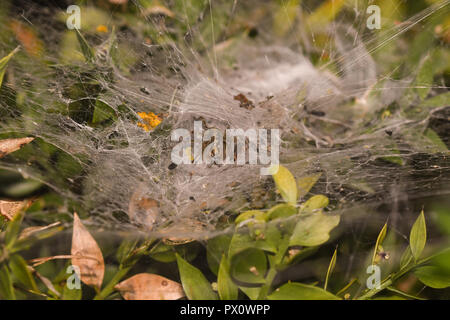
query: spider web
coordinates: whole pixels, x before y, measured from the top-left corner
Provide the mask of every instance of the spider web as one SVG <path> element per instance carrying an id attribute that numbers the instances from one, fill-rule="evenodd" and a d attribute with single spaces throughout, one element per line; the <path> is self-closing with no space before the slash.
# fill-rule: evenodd
<path id="1" fill-rule="evenodd" d="M 173 22 L 160 13 L 146 15 L 144 27 L 151 31 L 151 42 L 125 26 L 115 31 L 116 39 L 90 35 L 86 40 L 97 48 L 95 63 L 89 64 L 82 61 L 60 64 L 59 42 L 67 31 L 61 21 L 47 22 L 40 34 L 48 47 L 38 63 L 22 50 L 10 64 L 0 108 L 0 134 L 16 134 L 37 137 L 33 143 L 0 160 L 0 168 L 19 172 L 24 176 L 44 183 L 67 199 L 71 199 L 90 216 L 89 223 L 100 230 L 117 229 L 154 236 L 203 239 L 228 230 L 230 216 L 246 209 L 266 209 L 280 201 L 271 178 L 259 175 L 258 165 L 179 165 L 173 169 L 170 156 L 174 143 L 170 141 L 171 130 L 178 128 L 193 129 L 194 120 L 202 120 L 205 128 L 281 129 L 280 162 L 299 178 L 319 172 L 323 173 L 310 194 L 326 194 L 330 199 L 329 212 L 343 215 L 375 208 L 403 200 L 450 194 L 450 164 L 447 151 L 437 147 L 426 133 L 434 127 L 448 148 L 448 132 L 449 102 L 426 107 L 414 94 L 417 89 L 430 89 L 429 99 L 449 91 L 445 85 L 435 86 L 415 81 L 418 68 L 423 62 L 427 52 L 415 59 L 405 39 L 410 30 L 419 29 L 433 39 L 437 20 L 449 14 L 449 0 L 438 2 L 400 24 L 373 31 L 365 29 L 367 2 L 348 3 L 332 22 L 318 29 L 304 30 L 306 15 L 317 8 L 317 4 L 308 0 L 296 9 L 302 13 L 291 19 L 288 3 L 281 1 L 276 11 L 274 1 L 168 1 L 167 8 L 178 7 Z M 163 122 L 149 133 L 138 126 L 138 112 L 151 112 L 161 116 Z M 17 13 L 16 20 L 35 25 L 43 18 L 34 14 L 42 8 L 27 2 L 28 6 Z M 290 31 L 280 35 L 272 29 L 278 15 L 284 15 Z M 234 97 L 241 93 L 254 103 L 254 109 L 242 108 Z M 111 108 L 116 119 L 93 124 L 90 118 L 95 111 L 102 120 L 111 118 Z M 133 5 L 138 15 L 149 10 L 135 1 Z M 52 9 L 45 18 L 65 14 L 61 10 Z M 20 105 L 12 98 L 14 93 L 22 96 Z M 241 22 L 252 16 L 256 18 L 247 25 Z M 7 48 L 12 48 L 10 41 L 2 40 Z M 320 41 L 324 43 L 320 49 L 316 44 Z"/>

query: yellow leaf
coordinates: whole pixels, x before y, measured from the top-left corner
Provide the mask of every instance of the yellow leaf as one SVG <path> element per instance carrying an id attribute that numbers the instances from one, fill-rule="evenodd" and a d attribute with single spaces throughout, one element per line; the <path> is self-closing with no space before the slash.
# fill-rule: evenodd
<path id="1" fill-rule="evenodd" d="M 147 132 L 153 129 L 158 126 L 161 122 L 162 121 L 160 117 L 152 112 L 147 112 L 149 113 L 143 112 L 139 112 L 137 113 L 141 118 L 143 122 L 137 123 L 138 126 L 142 128 Z"/>
<path id="2" fill-rule="evenodd" d="M 1 86 L 3 81 L 4 75 L 6 71 L 7 65 L 9 61 L 19 49 L 18 47 L 15 49 L 10 53 L 6 56 L 0 59 L 0 88 Z"/>
<path id="3" fill-rule="evenodd" d="M 290 204 L 295 206 L 297 201 L 297 187 L 295 179 L 291 173 L 288 169 L 280 165 L 277 171 L 273 176 L 275 183 L 277 188 L 284 200 Z"/>
<path id="4" fill-rule="evenodd" d="M 316 29 L 323 28 L 331 21 L 332 21 L 343 7 L 345 3 L 345 0 L 328 0 L 318 7 L 307 19 L 307 24 L 312 30 Z"/>
<path id="5" fill-rule="evenodd" d="M 299 8 L 300 0 L 288 0 L 287 2 L 283 1 L 277 11 L 274 17 L 274 29 L 276 33 L 280 36 L 284 36 L 289 30 L 292 26 L 295 21 Z"/>
<path id="6" fill-rule="evenodd" d="M 300 178 L 298 181 L 298 186 L 299 198 L 301 198 L 305 196 L 315 184 L 320 177 L 322 173 L 318 173 L 313 175 Z"/>
<path id="7" fill-rule="evenodd" d="M 372 265 L 376 264 L 376 258 L 379 251 L 379 249 L 382 244 L 387 232 L 387 222 L 383 227 L 378 236 L 377 239 L 372 258 Z"/>

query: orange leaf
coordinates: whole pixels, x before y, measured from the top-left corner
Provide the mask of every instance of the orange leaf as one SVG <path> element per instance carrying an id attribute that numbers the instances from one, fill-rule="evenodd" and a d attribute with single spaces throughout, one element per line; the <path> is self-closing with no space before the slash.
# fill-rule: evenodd
<path id="1" fill-rule="evenodd" d="M 159 125 L 161 123 L 162 119 L 157 115 L 152 112 L 147 112 L 149 113 L 143 112 L 139 112 L 137 113 L 141 118 L 143 122 L 144 123 L 137 123 L 138 126 L 142 128 L 147 132 L 153 129 Z"/>
<path id="2" fill-rule="evenodd" d="M 12 30 L 17 39 L 21 44 L 29 55 L 37 57 L 41 56 L 43 48 L 42 42 L 38 38 L 34 30 L 20 22 L 14 19 L 10 24 Z"/>
<path id="3" fill-rule="evenodd" d="M 161 276 L 154 274 L 144 273 L 140 273 L 116 285 L 115 289 L 119 291 L 125 300 L 176 300 L 185 296 L 181 284 L 178 283 Z"/>
<path id="4" fill-rule="evenodd" d="M 95 240 L 84 226 L 76 213 L 74 215 L 73 233 L 71 253 L 73 257 L 72 260 L 72 265 L 80 267 L 80 277 L 81 281 L 88 285 L 100 290 L 103 280 L 105 267 L 102 253 Z"/>

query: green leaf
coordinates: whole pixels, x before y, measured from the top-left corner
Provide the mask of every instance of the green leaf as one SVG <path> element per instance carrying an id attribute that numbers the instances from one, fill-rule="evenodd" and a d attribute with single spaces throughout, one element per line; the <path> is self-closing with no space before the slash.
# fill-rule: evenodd
<path id="1" fill-rule="evenodd" d="M 193 300 L 217 300 L 217 296 L 212 289 L 211 285 L 205 277 L 200 270 L 190 264 L 185 260 L 177 253 L 176 255 L 179 272 L 182 285 L 188 299 Z"/>
<path id="2" fill-rule="evenodd" d="M 377 296 L 371 299 L 374 300 L 407 300 L 406 298 L 398 295 L 395 295 L 391 296 Z"/>
<path id="3" fill-rule="evenodd" d="M 218 274 L 218 278 L 217 282 L 218 286 L 218 292 L 221 300 L 236 300 L 238 297 L 238 287 L 234 283 L 230 276 L 230 268 L 227 257 L 223 254 L 221 261 Z"/>
<path id="4" fill-rule="evenodd" d="M 414 84 L 415 90 L 418 94 L 422 101 L 428 96 L 431 89 L 433 82 L 433 78 L 434 74 L 432 54 L 428 54 L 422 61 L 416 78 Z"/>
<path id="5" fill-rule="evenodd" d="M 437 133 L 433 130 L 429 128 L 428 127 L 425 131 L 424 135 L 433 143 L 433 145 L 436 149 L 436 151 L 441 152 L 449 151 L 448 150 L 447 145 L 443 142 Z"/>
<path id="6" fill-rule="evenodd" d="M 221 260 L 223 254 L 228 253 L 229 245 L 230 247 L 231 237 L 228 235 L 220 235 L 208 240 L 207 247 L 207 262 L 212 272 L 216 275 L 218 275 L 219 268 Z"/>
<path id="7" fill-rule="evenodd" d="M 297 209 L 293 206 L 289 204 L 280 204 L 273 207 L 266 213 L 268 220 L 273 220 L 283 218 L 287 218 L 296 214 L 297 213 Z"/>
<path id="8" fill-rule="evenodd" d="M 434 205 L 433 206 L 433 211 L 435 215 L 436 221 L 436 227 L 440 229 L 442 233 L 447 234 L 445 235 L 450 236 L 450 206 L 443 204 L 436 204 Z"/>
<path id="9" fill-rule="evenodd" d="M 62 299 L 65 300 L 81 300 L 82 296 L 82 291 L 80 287 L 80 289 L 72 288 L 74 289 L 69 289 L 66 282 L 63 289 Z"/>
<path id="10" fill-rule="evenodd" d="M 175 252 L 172 246 L 168 245 L 165 244 L 161 242 L 154 247 L 149 255 L 151 258 L 157 261 L 165 263 L 169 263 L 175 261 L 176 259 Z"/>
<path id="11" fill-rule="evenodd" d="M 444 272 L 447 274 L 450 274 L 450 248 L 447 248 L 435 255 L 435 257 L 433 259 L 433 264 L 437 266 Z"/>
<path id="12" fill-rule="evenodd" d="M 315 195 L 307 200 L 301 207 L 300 209 L 300 213 L 310 213 L 316 210 L 324 208 L 329 205 L 329 198 L 323 195 Z"/>
<path id="13" fill-rule="evenodd" d="M 14 216 L 13 220 L 9 222 L 8 226 L 5 232 L 5 242 L 7 247 L 11 247 L 13 245 L 17 238 L 19 234 L 21 224 L 24 216 L 23 212 L 20 212 Z"/>
<path id="14" fill-rule="evenodd" d="M 243 233 L 239 232 L 235 232 L 230 243 L 228 253 L 229 258 L 240 252 L 249 248 L 256 248 L 274 253 L 277 253 L 278 244 L 281 239 L 281 234 L 277 227 L 273 225 L 268 225 L 262 230 L 257 230 L 259 234 L 259 237 L 253 236 L 248 232 Z"/>
<path id="15" fill-rule="evenodd" d="M 396 143 L 394 143 L 388 147 L 392 149 L 388 150 L 388 152 L 392 155 L 380 157 L 384 160 L 401 166 L 405 165 L 404 164 L 404 162 L 401 156 L 400 157 L 400 152 Z"/>
<path id="16" fill-rule="evenodd" d="M 288 265 L 301 262 L 311 256 L 315 253 L 316 253 L 319 248 L 318 246 L 312 247 L 306 247 L 302 249 L 292 249 L 288 250 L 288 254 L 284 256 L 283 261 L 283 265 Z"/>
<path id="17" fill-rule="evenodd" d="M 0 269 L 0 295 L 1 295 L 3 299 L 10 300 L 14 300 L 16 299 L 12 281 L 8 268 L 7 267 L 5 263 Z"/>
<path id="18" fill-rule="evenodd" d="M 117 250 L 115 255 L 117 260 L 120 264 L 122 264 L 126 261 L 135 249 L 138 243 L 138 241 L 134 239 L 133 240 L 129 239 L 124 239 Z"/>
<path id="19" fill-rule="evenodd" d="M 277 188 L 284 200 L 290 204 L 295 206 L 297 201 L 297 188 L 295 179 L 289 170 L 279 164 L 277 172 L 273 174 L 273 178 L 275 182 Z"/>
<path id="20" fill-rule="evenodd" d="M 235 223 L 237 225 L 242 225 L 244 222 L 247 223 L 251 221 L 254 222 L 264 222 L 268 219 L 265 213 L 261 211 L 257 210 L 251 210 L 242 213 L 236 218 Z"/>
<path id="21" fill-rule="evenodd" d="M 290 246 L 316 246 L 322 244 L 328 240 L 330 231 L 336 227 L 339 223 L 340 217 L 336 215 L 327 215 L 322 212 L 317 212 L 301 217 L 297 223 L 293 233 L 290 239 Z"/>
<path id="22" fill-rule="evenodd" d="M 92 121 L 92 124 L 96 124 L 112 122 L 117 120 L 117 115 L 114 109 L 105 102 L 99 99 L 97 99 L 95 105 Z"/>
<path id="23" fill-rule="evenodd" d="M 239 289 L 247 295 L 247 297 L 251 299 L 252 300 L 257 300 L 259 296 L 261 289 L 261 287 L 246 287 L 240 286 Z"/>
<path id="24" fill-rule="evenodd" d="M 275 290 L 273 293 L 268 296 L 268 300 L 340 300 L 340 298 L 325 290 L 321 288 L 310 285 L 292 282 L 293 283 L 288 283 Z"/>
<path id="25" fill-rule="evenodd" d="M 231 259 L 230 268 L 230 272 L 233 278 L 241 282 L 248 283 L 256 284 L 260 284 L 265 282 L 265 275 L 267 271 L 267 259 L 265 253 L 261 250 L 252 248 L 243 251 L 236 255 Z"/>
<path id="26" fill-rule="evenodd" d="M 421 213 L 415 222 L 411 230 L 410 235 L 410 246 L 412 254 L 416 260 L 419 258 L 425 246 L 426 242 L 426 227 L 424 214 L 423 209 Z"/>
<path id="27" fill-rule="evenodd" d="M 412 253 L 409 245 L 405 250 L 401 257 L 400 262 L 400 270 L 401 270 L 408 266 L 412 260 L 413 256 L 412 255 Z"/>
<path id="28" fill-rule="evenodd" d="M 372 259 L 372 264 L 373 266 L 376 262 L 376 258 L 379 251 L 379 249 L 382 244 L 387 232 L 387 222 L 383 227 L 378 236 L 377 239 L 373 254 Z"/>
<path id="29" fill-rule="evenodd" d="M 410 299 L 419 300 L 427 300 L 422 298 L 421 298 L 417 296 L 412 295 L 404 292 L 393 287 L 390 286 L 386 288 L 387 290 L 395 293 L 399 295 L 396 297 L 405 297 Z"/>
<path id="30" fill-rule="evenodd" d="M 327 272 L 325 280 L 324 289 L 325 290 L 327 290 L 328 282 L 329 278 L 333 271 L 335 267 L 337 258 L 337 249 L 335 249 L 334 253 L 330 262 Z"/>
<path id="31" fill-rule="evenodd" d="M 298 196 L 299 198 L 303 198 L 310 190 L 316 183 L 322 174 L 323 173 L 318 173 L 313 175 L 300 178 L 298 181 Z"/>
<path id="32" fill-rule="evenodd" d="M 7 66 L 7 65 L 10 60 L 19 49 L 20 48 L 16 48 L 10 53 L 6 56 L 1 59 L 0 60 L 0 87 L 1 87 L 6 70 Z"/>
<path id="33" fill-rule="evenodd" d="M 33 277 L 33 276 L 28 268 L 28 266 L 24 259 L 19 255 L 15 254 L 10 257 L 9 263 L 10 267 L 11 270 L 19 281 L 25 286 L 29 289 L 31 289 L 34 291 L 39 292 L 35 281 Z"/>
<path id="34" fill-rule="evenodd" d="M 83 36 L 78 29 L 75 29 L 75 30 L 80 47 L 84 57 L 87 62 L 93 62 L 95 58 L 94 51 Z"/>
<path id="35" fill-rule="evenodd" d="M 446 92 L 446 93 L 441 94 L 428 99 L 421 103 L 420 107 L 427 107 L 431 108 L 438 107 L 442 107 L 450 105 L 450 92 Z"/>
<path id="36" fill-rule="evenodd" d="M 432 288 L 439 289 L 450 287 L 450 279 L 449 275 L 444 273 L 440 268 L 433 266 L 426 266 L 418 268 L 414 272 L 415 276 L 424 284 Z"/>

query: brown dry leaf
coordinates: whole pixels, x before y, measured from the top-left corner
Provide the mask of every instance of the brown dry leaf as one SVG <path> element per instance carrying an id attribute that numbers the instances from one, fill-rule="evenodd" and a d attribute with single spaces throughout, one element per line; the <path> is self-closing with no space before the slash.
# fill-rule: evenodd
<path id="1" fill-rule="evenodd" d="M 29 143 L 35 139 L 31 137 L 25 137 L 27 138 L 8 139 L 0 140 L 0 158 L 8 154 L 18 150 L 24 145 Z"/>
<path id="2" fill-rule="evenodd" d="M 254 109 L 254 105 L 252 101 L 247 98 L 246 96 L 241 93 L 235 96 L 234 95 L 234 100 L 236 100 L 240 102 L 240 107 L 245 109 L 250 110 Z"/>
<path id="3" fill-rule="evenodd" d="M 129 217 L 132 222 L 144 225 L 147 229 L 151 230 L 159 215 L 159 204 L 157 200 L 152 199 L 140 194 L 137 190 L 132 196 L 130 200 L 128 214 Z"/>
<path id="4" fill-rule="evenodd" d="M 185 296 L 182 287 L 182 285 L 159 275 L 146 273 L 140 273 L 116 285 L 115 289 L 119 291 L 125 300 L 176 300 Z"/>
<path id="5" fill-rule="evenodd" d="M 74 218 L 72 242 L 71 254 L 76 257 L 72 257 L 72 264 L 80 268 L 80 278 L 82 282 L 99 290 L 102 284 L 104 275 L 105 267 L 102 253 L 95 240 L 84 226 L 76 213 L 74 213 Z"/>
<path id="6" fill-rule="evenodd" d="M 33 200 L 16 201 L 12 201 L 0 200 L 0 215 L 4 216 L 6 219 L 11 221 L 17 213 L 18 213 L 22 210 L 26 210 L 31 204 Z"/>

